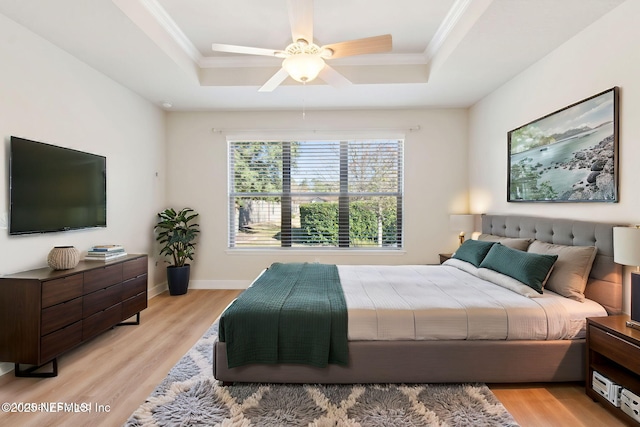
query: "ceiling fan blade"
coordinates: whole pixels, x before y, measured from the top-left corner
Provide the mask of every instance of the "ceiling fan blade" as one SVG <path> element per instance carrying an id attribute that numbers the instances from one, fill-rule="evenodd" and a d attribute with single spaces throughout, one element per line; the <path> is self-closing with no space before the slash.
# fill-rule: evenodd
<path id="1" fill-rule="evenodd" d="M 313 0 L 288 0 L 289 17 L 293 42 L 295 42 L 300 39 L 303 39 L 310 43 L 313 43 Z"/>
<path id="2" fill-rule="evenodd" d="M 392 37 L 389 33 L 385 35 L 377 36 L 349 41 L 341 42 L 322 46 L 323 49 L 331 49 L 334 53 L 329 57 L 332 59 L 350 56 L 366 54 L 379 53 L 391 51 L 392 47 Z"/>
<path id="3" fill-rule="evenodd" d="M 273 75 L 259 90 L 259 92 L 271 92 L 281 84 L 289 75 L 285 69 L 281 68 L 278 72 Z"/>
<path id="4" fill-rule="evenodd" d="M 233 53 L 248 54 L 254 55 L 273 56 L 277 56 L 277 54 L 281 52 L 276 50 L 260 48 L 233 45 L 213 43 L 212 48 L 213 51 Z"/>
<path id="5" fill-rule="evenodd" d="M 324 81 L 332 86 L 337 88 L 347 86 L 353 83 L 350 81 L 336 70 L 325 63 L 325 65 L 320 72 L 318 77 Z"/>

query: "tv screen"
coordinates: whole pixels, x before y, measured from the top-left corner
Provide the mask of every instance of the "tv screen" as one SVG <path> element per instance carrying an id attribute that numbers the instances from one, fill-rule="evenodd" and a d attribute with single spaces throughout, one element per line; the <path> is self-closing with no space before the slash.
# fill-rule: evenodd
<path id="1" fill-rule="evenodd" d="M 106 157 L 20 138 L 12 136 L 10 150 L 10 165 L 9 188 L 10 207 L 9 230 L 10 235 L 52 232 L 95 227 L 106 227 Z"/>

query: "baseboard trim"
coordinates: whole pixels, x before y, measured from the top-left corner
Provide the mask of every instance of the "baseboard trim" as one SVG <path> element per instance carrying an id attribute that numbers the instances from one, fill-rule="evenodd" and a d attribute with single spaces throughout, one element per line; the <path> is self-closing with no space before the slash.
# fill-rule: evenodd
<path id="1" fill-rule="evenodd" d="M 191 280 L 189 283 L 189 289 L 207 290 L 208 289 L 215 290 L 238 289 L 247 289 L 252 282 L 249 280 Z M 168 290 L 167 282 L 163 282 L 152 287 L 148 290 L 148 299 L 152 298 Z"/>
<path id="2" fill-rule="evenodd" d="M 148 297 L 149 299 L 154 297 L 168 290 L 167 284 L 168 283 L 165 282 L 158 284 L 148 289 Z"/>
<path id="3" fill-rule="evenodd" d="M 0 362 L 0 376 L 4 375 L 14 370 L 14 364 L 12 363 L 4 362 Z"/>
<path id="4" fill-rule="evenodd" d="M 189 288 L 194 289 L 247 289 L 252 282 L 249 280 L 191 280 L 189 284 Z"/>

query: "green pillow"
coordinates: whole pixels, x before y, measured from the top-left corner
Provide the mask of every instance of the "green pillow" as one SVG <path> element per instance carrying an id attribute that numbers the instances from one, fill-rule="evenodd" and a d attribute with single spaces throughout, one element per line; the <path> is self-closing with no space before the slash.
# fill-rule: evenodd
<path id="1" fill-rule="evenodd" d="M 451 257 L 462 260 L 470 263 L 477 267 L 479 266 L 491 248 L 497 242 L 492 242 L 473 240 L 466 240 Z"/>
<path id="2" fill-rule="evenodd" d="M 558 256 L 556 255 L 536 254 L 512 249 L 500 244 L 496 244 L 491 248 L 479 267 L 482 268 L 488 268 L 511 277 L 527 285 L 536 291 L 541 294 L 546 280 Z"/>

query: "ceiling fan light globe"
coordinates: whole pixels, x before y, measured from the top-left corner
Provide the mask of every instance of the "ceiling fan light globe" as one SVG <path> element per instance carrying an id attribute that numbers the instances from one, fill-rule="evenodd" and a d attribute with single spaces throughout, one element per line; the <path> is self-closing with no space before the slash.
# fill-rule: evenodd
<path id="1" fill-rule="evenodd" d="M 325 65 L 324 61 L 320 56 L 306 53 L 302 53 L 290 56 L 283 61 L 282 66 L 294 80 L 304 83 L 309 82 L 315 79 Z"/>

